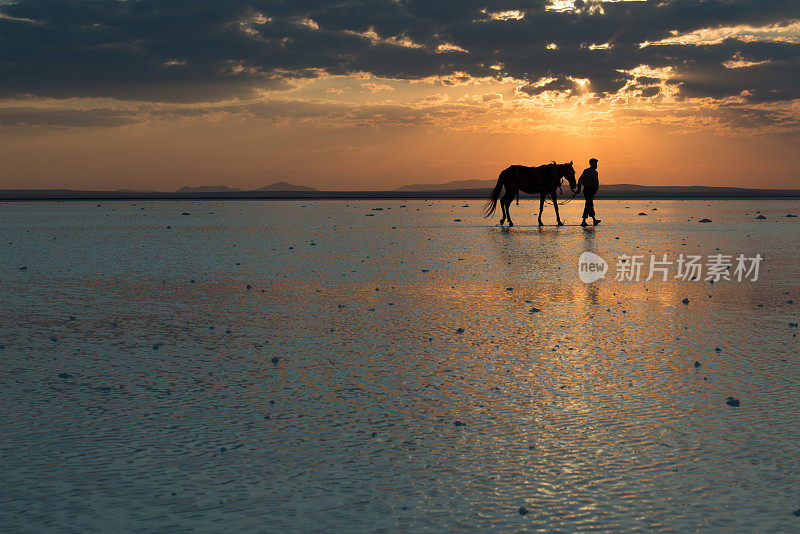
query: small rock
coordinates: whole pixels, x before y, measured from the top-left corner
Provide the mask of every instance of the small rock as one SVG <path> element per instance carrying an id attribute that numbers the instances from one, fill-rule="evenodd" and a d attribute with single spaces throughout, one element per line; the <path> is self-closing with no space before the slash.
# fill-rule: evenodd
<path id="1" fill-rule="evenodd" d="M 794 214 L 787 214 L 786 217 L 789 218 L 795 218 L 798 216 Z"/>
<path id="2" fill-rule="evenodd" d="M 247 283 L 246 288 L 248 291 L 252 289 L 252 287 L 249 283 L 248 285 Z"/>
<path id="3" fill-rule="evenodd" d="M 712 220 L 707 218 L 704 218 L 698 221 L 701 223 L 708 223 L 712 222 Z"/>
<path id="4" fill-rule="evenodd" d="M 184 212 L 180 215 L 185 216 L 187 216 L 191 215 L 191 214 L 187 212 Z"/>
<path id="5" fill-rule="evenodd" d="M 740 400 L 734 397 L 730 396 L 726 398 L 726 405 L 730 406 L 737 407 L 740 405 Z"/>
<path id="6" fill-rule="evenodd" d="M 798 327 L 798 323 L 789 323 L 788 326 L 791 327 L 797 328 Z"/>
<path id="7" fill-rule="evenodd" d="M 793 515 L 796 517 L 800 517 L 800 509 L 793 511 Z"/>
<path id="8" fill-rule="evenodd" d="M 720 352 L 723 350 L 719 347 L 717 347 L 713 350 L 715 350 L 715 352 Z"/>
<path id="9" fill-rule="evenodd" d="M 684 305 L 688 305 L 690 302 L 691 301 L 687 298 L 685 298 L 681 301 Z"/>
<path id="10" fill-rule="evenodd" d="M 461 334 L 465 332 L 464 328 L 458 328 L 456 331 L 456 333 Z"/>
<path id="11" fill-rule="evenodd" d="M 50 336 L 50 340 L 53 342 L 57 342 L 59 340 L 54 336 Z"/>
<path id="12" fill-rule="evenodd" d="M 541 311 L 540 309 L 534 307 L 530 309 L 530 313 L 537 313 Z"/>
<path id="13" fill-rule="evenodd" d="M 59 378 L 64 379 L 68 379 L 72 378 L 72 375 L 68 373 L 64 372 L 58 375 Z"/>
<path id="14" fill-rule="evenodd" d="M 701 363 L 699 361 L 695 361 L 694 363 L 694 367 L 696 368 L 700 368 L 701 367 Z"/>
<path id="15" fill-rule="evenodd" d="M 462 220 L 460 219 L 454 219 L 454 222 L 462 222 Z"/>
<path id="16" fill-rule="evenodd" d="M 454 421 L 454 426 L 457 427 L 466 426 L 464 425 L 466 424 L 461 421 L 458 420 Z"/>
<path id="17" fill-rule="evenodd" d="M 644 216 L 648 215 L 644 212 L 641 212 L 637 214 L 640 216 Z"/>
<path id="18" fill-rule="evenodd" d="M 508 291 L 513 291 L 513 287 L 509 287 L 505 289 Z"/>
<path id="19" fill-rule="evenodd" d="M 27 270 L 27 266 L 22 266 L 20 267 L 19 268 L 20 271 L 25 271 Z"/>
<path id="20" fill-rule="evenodd" d="M 762 214 L 756 217 L 757 220 L 762 220 L 767 218 Z"/>
<path id="21" fill-rule="evenodd" d="M 277 365 L 280 360 L 281 359 L 277 357 L 273 357 L 272 356 L 271 361 L 273 364 L 273 365 Z"/>
<path id="22" fill-rule="evenodd" d="M 523 516 L 527 515 L 529 512 L 529 510 L 525 507 L 523 506 L 518 509 L 518 513 Z"/>
<path id="23" fill-rule="evenodd" d="M 69 320 L 73 321 L 77 319 L 76 318 L 75 316 L 69 316 Z"/>

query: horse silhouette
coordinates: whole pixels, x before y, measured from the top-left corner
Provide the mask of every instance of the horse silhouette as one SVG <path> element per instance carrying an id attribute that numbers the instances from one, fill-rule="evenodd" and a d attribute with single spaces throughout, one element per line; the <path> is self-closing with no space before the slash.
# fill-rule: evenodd
<path id="1" fill-rule="evenodd" d="M 500 199 L 500 204 L 503 216 L 500 221 L 501 226 L 508 219 L 509 227 L 513 226 L 509 211 L 509 206 L 516 195 L 518 203 L 520 190 L 529 194 L 540 194 L 540 205 L 538 219 L 539 226 L 543 225 L 541 217 L 546 197 L 550 196 L 554 205 L 558 226 L 563 225 L 558 211 L 557 192 L 561 185 L 563 178 L 567 179 L 573 191 L 576 186 L 575 173 L 572 162 L 561 164 L 553 163 L 536 167 L 528 167 L 520 165 L 513 165 L 502 171 L 486 205 L 484 212 L 485 217 L 489 217 L 495 212 L 498 199 Z M 505 188 L 505 192 L 501 200 L 500 193 Z"/>

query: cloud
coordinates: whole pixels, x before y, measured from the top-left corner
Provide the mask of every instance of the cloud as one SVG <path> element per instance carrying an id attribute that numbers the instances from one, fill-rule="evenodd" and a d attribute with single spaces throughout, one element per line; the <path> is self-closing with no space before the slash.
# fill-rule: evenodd
<path id="1" fill-rule="evenodd" d="M 0 126 L 31 126 L 38 127 L 81 128 L 112 127 L 134 124 L 140 121 L 135 112 L 127 110 L 117 110 L 104 108 L 86 109 L 68 109 L 53 107 L 0 107 Z"/>
<path id="2" fill-rule="evenodd" d="M 721 105 L 731 98 L 750 105 L 800 100 L 800 5 L 796 0 L 618 1 L 604 0 L 501 0 L 490 5 L 478 0 L 357 0 L 334 3 L 322 0 L 196 0 L 192 2 L 75 0 L 28 0 L 0 5 L 0 98 L 98 98 L 157 103 L 205 103 L 246 102 L 293 91 L 310 80 L 340 76 L 365 76 L 383 80 L 429 83 L 432 79 L 452 88 L 484 79 L 519 81 L 518 94 L 522 99 L 557 95 L 587 103 L 636 98 L 651 101 L 698 99 Z M 79 109 L 70 114 L 52 110 L 53 124 L 125 124 L 134 117 Z M 16 124 L 45 124 L 45 113 L 18 109 L 6 112 L 6 120 Z M 414 118 L 425 123 L 431 116 L 427 113 L 393 113 L 401 123 Z M 756 113 L 754 120 L 772 121 L 775 115 Z M 339 117 L 359 117 L 353 110 L 341 110 Z M 382 81 L 371 88 L 385 91 L 387 81 Z M 289 107 L 302 116 L 307 108 Z M 285 113 L 270 106 L 262 112 Z"/>

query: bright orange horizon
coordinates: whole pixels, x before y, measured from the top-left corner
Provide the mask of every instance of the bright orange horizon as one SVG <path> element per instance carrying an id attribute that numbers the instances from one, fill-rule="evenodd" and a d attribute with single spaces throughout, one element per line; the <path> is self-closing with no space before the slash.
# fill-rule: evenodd
<path id="1" fill-rule="evenodd" d="M 0 189 L 141 189 L 170 191 L 185 186 L 221 185 L 251 190 L 280 180 L 324 190 L 390 190 L 407 184 L 495 178 L 507 165 L 573 161 L 579 173 L 591 157 L 598 157 L 601 183 L 798 188 L 800 163 L 800 9 L 785 8 L 781 2 L 764 2 L 751 12 L 722 6 L 700 9 L 691 20 L 672 2 L 594 1 L 531 2 L 530 9 L 491 10 L 466 6 L 445 21 L 431 6 L 401 5 L 367 8 L 351 21 L 333 13 L 337 8 L 264 7 L 254 1 L 248 9 L 203 13 L 219 46 L 212 48 L 198 28 L 185 28 L 198 39 L 189 43 L 171 40 L 171 28 L 163 28 L 165 44 L 148 35 L 136 40 L 142 21 L 155 25 L 166 12 L 136 13 L 124 6 L 119 19 L 102 21 L 103 14 L 79 9 L 60 43 L 57 19 L 22 3 L 0 3 L 0 29 L 9 32 L 5 79 L 0 84 L 0 154 L 3 164 Z M 81 17 L 88 23 L 124 28 L 132 36 L 105 43 L 103 50 L 122 50 L 136 42 L 140 52 L 107 58 Z M 69 49 L 57 65 L 50 56 L 61 48 Z"/>

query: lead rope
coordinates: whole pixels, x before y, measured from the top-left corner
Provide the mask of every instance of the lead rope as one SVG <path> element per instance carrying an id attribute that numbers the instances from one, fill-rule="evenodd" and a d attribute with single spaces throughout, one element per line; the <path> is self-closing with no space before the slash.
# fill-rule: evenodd
<path id="1" fill-rule="evenodd" d="M 563 181 L 563 177 L 559 178 L 555 171 L 555 165 L 551 163 L 550 167 L 552 172 L 553 172 L 554 178 L 559 179 L 559 194 L 563 194 L 563 187 L 562 189 Z M 571 197 L 562 202 L 558 202 L 558 205 L 564 205 L 568 203 L 578 195 L 577 191 L 572 193 Z M 551 200 L 549 200 L 551 204 L 556 204 Z M 547 197 L 545 197 L 547 201 Z"/>

